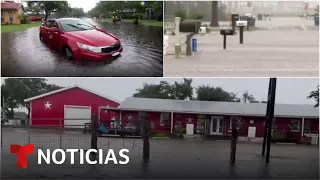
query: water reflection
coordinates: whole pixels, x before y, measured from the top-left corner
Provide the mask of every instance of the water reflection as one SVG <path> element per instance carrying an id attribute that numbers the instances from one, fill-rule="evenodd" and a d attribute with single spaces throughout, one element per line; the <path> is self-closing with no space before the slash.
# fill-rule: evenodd
<path id="1" fill-rule="evenodd" d="M 98 27 L 102 28 L 119 37 L 122 42 L 124 49 L 122 56 L 111 61 L 96 62 L 88 61 L 77 61 L 72 63 L 55 51 L 51 49 L 46 45 L 40 42 L 39 37 L 39 28 L 31 28 L 21 32 L 1 33 L 1 42 L 2 76 L 89 76 L 162 76 L 162 66 L 163 32 L 162 28 L 156 27 L 150 27 L 142 25 L 135 25 L 131 23 L 118 23 L 116 24 L 104 22 L 93 22 L 91 19 L 87 20 Z"/>

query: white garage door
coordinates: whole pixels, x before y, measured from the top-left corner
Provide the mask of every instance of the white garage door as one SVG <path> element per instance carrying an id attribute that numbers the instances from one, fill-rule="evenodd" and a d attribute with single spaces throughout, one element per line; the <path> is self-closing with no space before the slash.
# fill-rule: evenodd
<path id="1" fill-rule="evenodd" d="M 65 116 L 65 118 L 64 122 L 65 128 L 84 128 L 84 124 L 86 123 L 90 123 L 91 121 L 91 107 L 69 106 L 65 106 L 64 112 Z"/>

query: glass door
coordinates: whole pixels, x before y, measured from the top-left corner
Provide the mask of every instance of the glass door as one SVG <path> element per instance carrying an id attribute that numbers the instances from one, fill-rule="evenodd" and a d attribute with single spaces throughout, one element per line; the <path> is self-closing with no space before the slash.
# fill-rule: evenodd
<path id="1" fill-rule="evenodd" d="M 213 116 L 211 117 L 211 121 L 210 134 L 215 135 L 222 135 L 223 133 L 223 117 Z"/>

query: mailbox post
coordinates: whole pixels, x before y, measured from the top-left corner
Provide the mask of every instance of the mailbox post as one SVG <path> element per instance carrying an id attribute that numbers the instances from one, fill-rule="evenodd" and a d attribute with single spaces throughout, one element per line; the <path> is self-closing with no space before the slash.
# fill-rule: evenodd
<path id="1" fill-rule="evenodd" d="M 180 37 L 180 33 L 179 26 L 181 18 L 179 17 L 175 17 L 175 33 L 176 37 L 175 52 L 175 57 L 178 58 L 179 58 L 181 54 L 181 50 Z"/>
<path id="2" fill-rule="evenodd" d="M 187 56 L 191 56 L 192 54 L 192 44 L 191 46 L 192 37 L 196 34 L 198 34 L 200 29 L 201 23 L 201 21 L 197 20 L 185 20 L 182 22 L 180 22 L 179 28 L 180 32 L 188 33 L 188 35 L 186 37 L 186 45 L 187 43 L 186 50 L 186 54 Z"/>
<path id="3" fill-rule="evenodd" d="M 243 44 L 243 31 L 245 26 L 248 26 L 247 21 L 236 21 L 236 26 L 239 27 L 240 31 L 240 37 L 239 35 L 240 39 L 240 44 Z"/>
<path id="4" fill-rule="evenodd" d="M 226 29 L 224 30 L 220 30 L 220 34 L 223 35 L 223 49 L 227 49 L 226 48 L 227 35 L 234 35 L 234 30 L 230 29 Z"/>

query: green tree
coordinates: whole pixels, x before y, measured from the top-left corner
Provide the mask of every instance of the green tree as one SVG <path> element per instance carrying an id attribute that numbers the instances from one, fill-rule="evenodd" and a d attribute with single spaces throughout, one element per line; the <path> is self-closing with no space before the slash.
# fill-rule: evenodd
<path id="1" fill-rule="evenodd" d="M 83 9 L 84 8 L 71 8 L 71 17 L 81 18 L 82 17 L 86 16 L 86 14 Z"/>
<path id="2" fill-rule="evenodd" d="M 319 107 L 319 85 L 318 85 L 316 90 L 310 92 L 309 96 L 306 98 L 310 99 L 314 99 L 316 102 L 315 107 Z"/>
<path id="3" fill-rule="evenodd" d="M 163 5 L 162 1 L 147 1 L 143 3 L 145 4 L 141 4 L 141 1 L 100 1 L 95 7 L 88 12 L 89 16 L 95 17 L 108 16 L 113 13 L 117 13 L 121 15 L 123 17 L 121 18 L 126 18 L 128 14 L 139 13 L 144 13 L 146 12 L 146 8 L 151 8 L 153 12 L 163 12 Z"/>
<path id="4" fill-rule="evenodd" d="M 29 7 L 33 7 L 35 6 L 40 8 L 40 10 L 45 12 L 45 20 L 47 20 L 47 19 L 53 12 L 62 11 L 69 7 L 67 1 L 27 1 L 28 8 Z"/>
<path id="5" fill-rule="evenodd" d="M 24 102 L 25 99 L 39 95 L 45 93 L 62 88 L 58 86 L 53 84 L 48 84 L 46 79 L 42 78 L 11 78 L 9 79 L 5 79 L 4 82 L 1 87 L 2 92 L 2 96 L 4 103 L 3 109 L 5 113 L 5 115 L 9 117 L 13 117 L 14 113 L 14 108 L 19 108 L 26 107 L 28 110 L 28 119 L 30 116 L 30 105 L 28 102 Z"/>
<path id="6" fill-rule="evenodd" d="M 183 82 L 177 82 L 177 81 L 172 84 L 166 81 L 162 81 L 158 84 L 149 84 L 145 83 L 142 88 L 137 89 L 135 94 L 133 94 L 133 97 L 149 98 L 170 99 L 177 99 L 182 100 L 189 99 L 193 99 L 193 94 L 192 79 L 183 78 Z"/>
<path id="7" fill-rule="evenodd" d="M 201 85 L 203 86 L 199 86 L 196 91 L 196 99 L 202 101 L 220 101 L 235 102 L 239 102 L 239 97 L 238 99 L 234 93 L 227 92 L 220 87 L 212 87 L 208 85 Z"/>
<path id="8" fill-rule="evenodd" d="M 19 107 L 19 102 L 17 99 L 16 94 L 21 93 L 21 89 L 22 87 L 18 79 L 12 78 L 8 79 L 5 79 L 4 82 L 1 87 L 1 92 L 2 101 L 1 106 L 2 104 L 2 109 L 3 115 L 9 118 L 13 118 L 14 116 L 14 109 Z"/>
<path id="9" fill-rule="evenodd" d="M 248 103 L 255 102 L 256 102 L 256 100 L 252 94 L 248 94 L 250 93 L 247 91 L 245 91 L 242 95 L 242 101 L 245 103 L 250 102 Z"/>

